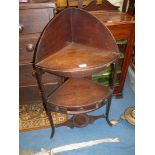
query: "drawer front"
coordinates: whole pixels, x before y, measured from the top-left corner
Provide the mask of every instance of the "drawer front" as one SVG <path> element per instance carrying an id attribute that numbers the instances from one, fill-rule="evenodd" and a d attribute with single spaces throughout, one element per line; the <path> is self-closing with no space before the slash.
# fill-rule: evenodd
<path id="1" fill-rule="evenodd" d="M 19 90 L 19 103 L 22 104 L 31 104 L 35 102 L 42 101 L 42 99 L 37 85 L 33 85 L 35 86 L 24 87 L 20 87 Z M 45 87 L 45 93 L 47 96 L 49 92 L 50 93 L 54 91 L 59 85 L 60 84 L 46 84 Z"/>
<path id="2" fill-rule="evenodd" d="M 19 19 L 19 30 L 20 34 L 27 34 L 34 33 L 38 33 L 42 32 L 44 28 L 52 17 L 53 17 L 53 8 L 43 8 L 41 9 L 20 9 L 19 14 L 20 12 Z"/>
<path id="3" fill-rule="evenodd" d="M 29 63 L 33 61 L 33 56 L 35 47 L 39 38 L 40 34 L 37 34 L 33 35 L 26 35 L 20 36 L 19 45 L 19 59 L 20 63 Z"/>
<path id="4" fill-rule="evenodd" d="M 107 26 L 113 35 L 116 40 L 128 39 L 130 36 L 132 30 L 133 24 L 120 24 L 118 25 L 107 25 Z"/>
<path id="5" fill-rule="evenodd" d="M 21 65 L 20 64 L 19 71 L 19 86 L 22 87 L 32 86 L 37 85 L 37 83 L 33 70 L 32 64 L 30 63 L 31 64 Z M 55 75 L 50 74 L 48 73 L 44 73 L 43 78 L 43 82 L 44 84 L 48 83 L 53 84 L 57 84 L 61 83 L 61 78 Z"/>

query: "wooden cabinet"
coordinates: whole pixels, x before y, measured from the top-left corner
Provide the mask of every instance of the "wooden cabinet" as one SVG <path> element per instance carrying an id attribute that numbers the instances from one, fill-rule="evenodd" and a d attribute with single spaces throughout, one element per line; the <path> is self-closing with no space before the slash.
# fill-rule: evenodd
<path id="1" fill-rule="evenodd" d="M 49 21 L 53 18 L 55 9 L 55 5 L 52 3 L 28 3 L 26 4 L 20 4 L 19 13 L 19 65 L 19 87 L 20 85 L 19 92 L 19 98 L 20 104 L 30 104 L 36 102 L 41 101 L 41 96 L 38 90 L 37 82 L 35 76 L 34 77 L 33 66 L 32 68 L 34 50 L 39 38 L 41 33 Z M 43 80 L 45 87 L 45 91 L 50 92 L 54 91 L 61 83 L 61 77 L 59 77 L 55 75 L 49 75 L 47 72 L 44 76 L 44 80 Z"/>
<path id="2" fill-rule="evenodd" d="M 123 94 L 122 93 L 126 76 L 130 62 L 133 50 L 134 43 L 135 29 L 134 25 L 135 27 L 134 17 L 131 16 L 127 14 L 121 12 L 111 11 L 90 11 L 90 13 L 94 15 L 96 17 L 107 26 L 113 35 L 116 41 L 119 48 L 120 56 L 119 60 L 119 64 L 117 72 L 117 84 L 115 85 L 114 94 L 117 97 L 122 97 Z M 94 80 L 104 85 L 109 85 L 111 81 L 111 76 L 110 78 L 111 70 L 112 69 L 108 68 L 107 69 L 102 71 L 100 74 L 94 75 L 93 76 L 93 80 Z"/>
<path id="3" fill-rule="evenodd" d="M 46 25 L 52 17 L 53 15 L 52 16 L 53 12 L 52 14 L 53 9 L 51 8 L 32 8 L 24 9 L 26 8 L 22 9 L 22 7 L 19 12 L 20 13 L 19 22 L 19 23 L 22 28 L 21 33 L 24 34 L 38 33 L 42 32 L 42 31 Z"/>
<path id="4" fill-rule="evenodd" d="M 40 33 L 35 33 L 37 34 L 30 34 L 24 35 L 20 35 L 19 44 L 19 60 L 21 64 L 25 63 L 29 63 L 33 61 L 33 56 L 35 47 L 40 35 Z"/>

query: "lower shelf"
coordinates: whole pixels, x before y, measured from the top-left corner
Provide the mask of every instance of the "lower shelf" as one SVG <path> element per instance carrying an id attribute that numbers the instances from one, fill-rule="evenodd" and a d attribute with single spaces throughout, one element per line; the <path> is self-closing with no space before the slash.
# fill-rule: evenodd
<path id="1" fill-rule="evenodd" d="M 53 111 L 66 112 L 69 114 L 76 114 L 89 112 L 97 109 L 106 104 L 110 98 L 112 94 L 112 90 L 108 87 L 103 86 L 97 83 L 87 79 L 83 78 L 73 78 L 69 79 L 62 85 L 53 93 L 49 96 L 47 102 L 49 106 L 50 107 L 51 107 Z"/>

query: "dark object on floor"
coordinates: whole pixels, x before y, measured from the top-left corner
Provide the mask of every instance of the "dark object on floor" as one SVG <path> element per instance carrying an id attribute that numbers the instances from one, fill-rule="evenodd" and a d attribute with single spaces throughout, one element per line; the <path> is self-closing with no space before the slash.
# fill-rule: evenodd
<path id="1" fill-rule="evenodd" d="M 100 22 L 93 16 L 87 12 L 79 9 L 73 8 L 68 8 L 60 13 L 48 24 L 43 33 L 38 43 L 34 56 L 34 68 L 36 76 L 45 107 L 47 111 L 51 125 L 52 131 L 51 137 L 53 137 L 55 130 L 52 117 L 50 116 L 51 111 L 60 112 L 75 115 L 77 115 L 73 120 L 75 126 L 79 126 L 79 119 L 80 115 L 76 114 L 86 114 L 86 113 L 97 109 L 105 105 L 106 105 L 106 110 L 105 117 L 109 125 L 112 125 L 108 117 L 109 113 L 113 88 L 116 78 L 116 74 L 117 60 L 119 55 L 117 46 L 115 41 L 111 34 L 108 30 L 106 26 Z M 69 78 L 53 93 L 49 92 L 48 96 L 45 95 L 44 86 L 42 82 L 42 75 L 46 72 Z M 99 72 L 111 64 L 113 64 L 113 82 L 111 87 L 104 87 L 88 79 L 84 78 Z M 84 125 L 91 121 L 86 122 L 87 118 L 85 119 L 80 119 L 84 121 Z"/>

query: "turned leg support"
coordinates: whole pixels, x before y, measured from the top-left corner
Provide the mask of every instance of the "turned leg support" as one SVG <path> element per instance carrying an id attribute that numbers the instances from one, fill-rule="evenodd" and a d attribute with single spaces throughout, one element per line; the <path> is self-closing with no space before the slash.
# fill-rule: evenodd
<path id="1" fill-rule="evenodd" d="M 47 112 L 50 123 L 52 131 L 51 134 L 50 138 L 52 139 L 54 135 L 55 131 L 55 127 L 53 121 L 52 115 L 50 109 L 49 111 L 47 107 Z"/>
<path id="2" fill-rule="evenodd" d="M 107 101 L 106 108 L 106 120 L 109 125 L 112 126 L 112 125 L 109 119 L 109 114 L 111 103 L 111 98 Z"/>
<path id="3" fill-rule="evenodd" d="M 113 71 L 112 78 L 113 80 L 111 86 L 111 90 L 112 88 L 114 92 L 114 88 L 116 83 L 116 78 L 118 66 L 118 62 L 117 60 L 114 64 L 113 62 Z M 110 126 L 114 125 L 114 123 L 113 125 L 109 119 L 109 113 L 111 104 L 112 96 L 108 99 L 106 106 L 106 120 L 107 122 Z"/>
<path id="4" fill-rule="evenodd" d="M 38 84 L 41 95 L 44 105 L 44 107 L 47 113 L 50 123 L 52 131 L 51 134 L 50 138 L 53 138 L 55 131 L 55 127 L 53 121 L 52 114 L 51 116 L 51 111 L 48 107 L 48 103 L 46 101 L 46 97 L 45 93 L 44 86 L 42 83 L 42 76 L 44 72 L 40 71 L 42 70 L 36 69 L 35 72 L 36 77 Z"/>

